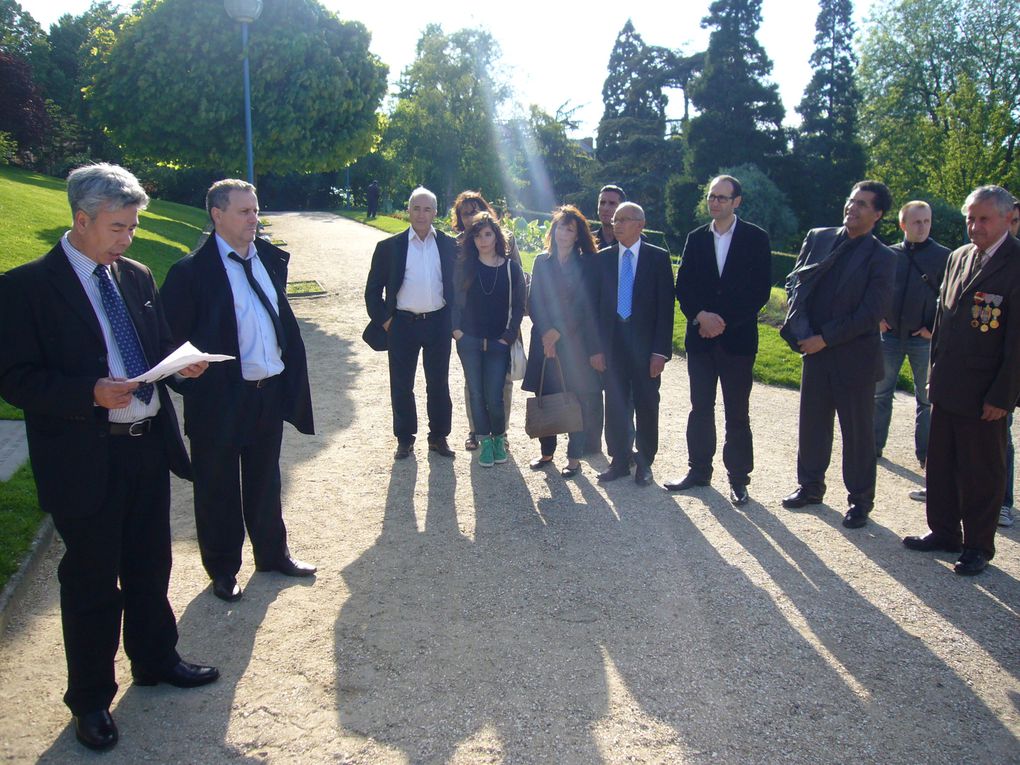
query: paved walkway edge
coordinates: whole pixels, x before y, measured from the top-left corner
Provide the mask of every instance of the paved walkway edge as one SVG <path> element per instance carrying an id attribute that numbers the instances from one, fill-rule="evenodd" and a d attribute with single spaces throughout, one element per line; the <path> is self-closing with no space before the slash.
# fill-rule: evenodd
<path id="1" fill-rule="evenodd" d="M 6 630 L 10 613 L 15 610 L 28 590 L 28 584 L 49 548 L 54 536 L 54 526 L 51 516 L 47 514 L 43 518 L 27 553 L 24 557 L 18 569 L 10 578 L 0 594 L 0 635 Z"/>

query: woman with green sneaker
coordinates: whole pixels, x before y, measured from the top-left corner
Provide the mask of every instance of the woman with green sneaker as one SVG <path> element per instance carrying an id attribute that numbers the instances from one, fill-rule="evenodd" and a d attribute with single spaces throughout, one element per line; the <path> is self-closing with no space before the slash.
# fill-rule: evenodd
<path id="1" fill-rule="evenodd" d="M 506 461 L 506 417 L 504 411 L 503 388 L 509 365 L 510 345 L 518 335 L 526 301 L 526 290 L 523 272 L 519 265 L 508 258 L 506 237 L 494 217 L 484 211 L 476 216 L 466 232 L 454 277 L 455 293 L 452 314 L 453 335 L 464 371 L 475 432 L 480 444 L 478 463 L 484 468 Z"/>

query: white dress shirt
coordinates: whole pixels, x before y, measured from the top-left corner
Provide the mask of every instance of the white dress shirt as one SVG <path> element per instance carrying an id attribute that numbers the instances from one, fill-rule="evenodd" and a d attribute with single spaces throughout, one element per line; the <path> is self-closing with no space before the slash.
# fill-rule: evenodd
<path id="1" fill-rule="evenodd" d="M 734 215 L 734 219 L 728 230 L 724 233 L 719 233 L 716 227 L 716 222 L 713 220 L 710 227 L 714 237 L 716 261 L 719 275 L 721 277 L 725 267 L 728 253 L 738 218 Z"/>
<path id="2" fill-rule="evenodd" d="M 407 255 L 403 281 L 396 298 L 396 309 L 418 314 L 438 311 L 447 304 L 444 295 L 441 262 L 434 227 L 430 227 L 429 232 L 423 240 L 415 232 L 413 228 L 409 228 Z"/>
<path id="3" fill-rule="evenodd" d="M 232 293 L 237 329 L 242 376 L 246 380 L 256 381 L 283 373 L 284 365 L 273 322 L 259 298 L 248 281 L 243 264 L 228 257 L 234 250 L 217 234 L 213 234 L 228 278 Z M 250 243 L 246 253 L 236 253 L 241 257 L 252 260 L 252 273 L 279 316 L 278 298 L 275 286 L 258 256 L 254 243 Z"/>

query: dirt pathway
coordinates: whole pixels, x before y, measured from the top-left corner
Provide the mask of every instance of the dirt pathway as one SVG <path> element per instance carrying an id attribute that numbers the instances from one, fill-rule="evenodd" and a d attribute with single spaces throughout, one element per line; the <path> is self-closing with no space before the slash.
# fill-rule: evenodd
<path id="1" fill-rule="evenodd" d="M 122 740 L 103 762 L 462 763 L 1018 763 L 1020 758 L 1020 532 L 1005 531 L 990 573 L 969 581 L 951 574 L 951 557 L 907 553 L 898 538 L 924 530 L 922 506 L 905 499 L 921 480 L 912 463 L 911 401 L 898 397 L 873 523 L 859 532 L 844 530 L 838 448 L 828 479 L 830 504 L 807 512 L 785 512 L 779 499 L 795 487 L 797 393 L 758 386 L 751 397 L 757 461 L 749 506 L 734 510 L 725 499 L 724 471 L 717 465 L 715 486 L 681 497 L 626 481 L 597 486 L 598 457 L 572 483 L 526 467 L 538 450 L 523 433 L 524 395 L 514 397 L 510 463 L 483 471 L 461 450 L 453 461 L 428 455 L 420 443 L 415 458 L 394 464 L 385 357 L 362 344 L 364 282 L 377 232 L 327 214 L 276 214 L 272 230 L 294 254 L 291 279 L 318 278 L 330 294 L 294 303 L 308 349 L 318 436 L 305 438 L 288 429 L 284 445 L 286 514 L 293 553 L 320 566 L 314 583 L 255 573 L 246 549 L 240 602 L 226 605 L 210 594 L 196 549 L 190 486 L 174 483 L 174 569 L 170 596 L 179 616 L 182 655 L 221 666 L 222 681 L 197 691 L 132 687 L 124 655 L 117 660 L 122 689 L 113 708 Z M 55 569 L 61 546 L 55 543 L 0 644 L 0 760 L 68 763 L 95 759 L 75 743 L 63 704 L 64 670 Z M 677 359 L 665 369 L 657 481 L 683 472 L 687 395 L 685 361 Z M 465 428 L 460 365 L 453 355 L 454 445 L 459 449 Z"/>

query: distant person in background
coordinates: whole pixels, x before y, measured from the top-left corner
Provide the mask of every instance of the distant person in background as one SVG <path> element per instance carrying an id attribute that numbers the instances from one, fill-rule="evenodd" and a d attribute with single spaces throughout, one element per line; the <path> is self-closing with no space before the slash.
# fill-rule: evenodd
<path id="1" fill-rule="evenodd" d="M 462 247 L 466 229 L 470 226 L 474 216 L 482 212 L 488 213 L 493 219 L 498 220 L 499 215 L 478 191 L 466 190 L 457 195 L 450 213 L 451 226 L 458 232 L 458 248 Z M 469 431 L 465 440 L 465 450 L 474 451 L 480 447 L 476 434 L 467 385 L 465 380 L 464 395 Z M 506 236 L 506 244 L 508 257 L 523 268 L 518 246 L 515 238 L 512 233 Z M 513 389 L 513 383 L 508 374 L 503 391 L 503 397 L 506 420 L 509 420 Z"/>
<path id="2" fill-rule="evenodd" d="M 905 203 L 899 212 L 899 227 L 904 233 L 904 241 L 891 247 L 895 257 L 895 280 L 891 313 L 881 320 L 884 378 L 877 384 L 874 399 L 874 424 L 876 456 L 880 457 L 886 444 L 892 413 L 894 395 L 904 358 L 908 359 L 914 382 L 915 412 L 914 442 L 916 458 L 923 469 L 926 460 L 930 415 L 927 387 L 931 334 L 936 314 L 938 295 L 950 250 L 929 237 L 932 224 L 932 209 L 926 202 L 916 200 Z"/>
<path id="3" fill-rule="evenodd" d="M 618 206 L 627 200 L 626 194 L 621 187 L 612 184 L 603 186 L 600 190 L 598 198 L 598 215 L 601 225 L 594 233 L 598 249 L 603 249 L 617 242 L 616 236 L 612 222 L 613 216 Z"/>
<path id="4" fill-rule="evenodd" d="M 998 525 L 1004 527 L 1012 527 L 1015 521 L 1014 496 L 1015 466 L 1015 453 L 1012 428 L 1013 420 L 1013 410 L 1011 409 L 1007 419 L 1007 480 L 1003 503 L 1000 513 Z M 1020 201 L 1014 201 L 1012 216 L 1009 226 L 1010 235 L 1016 239 L 1020 233 Z"/>
<path id="5" fill-rule="evenodd" d="M 376 217 L 380 195 L 380 188 L 378 180 L 373 180 L 366 189 L 367 211 L 366 219 L 373 219 Z"/>
<path id="6" fill-rule="evenodd" d="M 529 314 L 533 323 L 527 369 L 521 389 L 538 392 L 541 383 L 543 393 L 558 393 L 565 389 L 578 395 L 581 404 L 583 422 L 587 422 L 596 403 L 601 404 L 601 386 L 598 374 L 592 366 L 591 358 L 598 350 L 596 307 L 591 301 L 596 289 L 591 284 L 599 278 L 595 243 L 586 220 L 577 208 L 567 205 L 554 211 L 550 228 L 546 236 L 546 252 L 538 256 L 534 264 L 529 300 Z M 585 445 L 585 429 L 568 434 L 567 463 L 560 473 L 565 478 L 574 477 L 578 472 Z M 552 463 L 558 436 L 540 437 L 541 456 L 529 462 L 532 469 L 540 469 Z M 542 380 L 543 362 L 547 359 L 545 374 Z"/>
<path id="7" fill-rule="evenodd" d="M 455 296 L 452 317 L 452 333 L 464 371 L 473 420 L 480 443 L 478 462 L 482 468 L 507 461 L 505 436 L 507 425 L 503 399 L 503 390 L 510 362 L 510 346 L 517 338 L 524 313 L 526 290 L 522 268 L 508 257 L 506 238 L 496 219 L 487 213 L 480 213 L 473 218 L 465 233 L 454 277 Z"/>

